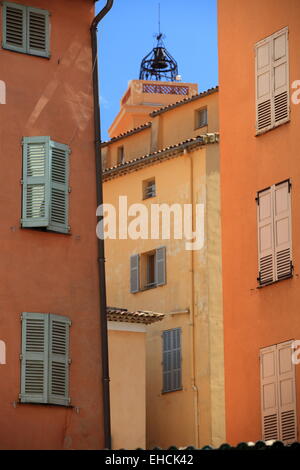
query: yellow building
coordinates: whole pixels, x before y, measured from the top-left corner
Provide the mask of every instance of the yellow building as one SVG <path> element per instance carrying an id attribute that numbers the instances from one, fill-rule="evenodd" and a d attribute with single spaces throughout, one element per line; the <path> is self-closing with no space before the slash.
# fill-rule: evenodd
<path id="1" fill-rule="evenodd" d="M 115 239 L 106 238 L 107 304 L 125 307 L 131 311 L 142 310 L 165 313 L 165 319 L 148 327 L 146 357 L 147 366 L 146 385 L 147 447 L 188 446 L 218 445 L 225 441 L 221 261 L 220 222 L 218 87 L 199 93 L 195 84 L 138 80 L 131 82 L 121 102 L 121 109 L 110 130 L 111 141 L 102 143 L 103 161 L 104 201 L 115 207 L 118 221 Z M 184 225 L 182 235 L 180 222 L 193 221 L 193 230 L 204 228 L 204 240 L 199 236 L 198 249 L 190 249 Z M 153 206 L 161 205 L 158 210 L 167 232 L 156 234 L 150 216 Z M 140 207 L 132 204 L 142 204 L 148 219 L 148 234 L 145 223 L 137 224 L 136 215 L 142 216 Z M 127 209 L 129 230 L 136 235 L 129 237 L 120 221 Z M 171 236 L 168 238 L 167 222 L 171 219 Z M 129 425 L 120 421 L 119 426 Z M 131 130 L 129 125 L 138 125 Z"/>

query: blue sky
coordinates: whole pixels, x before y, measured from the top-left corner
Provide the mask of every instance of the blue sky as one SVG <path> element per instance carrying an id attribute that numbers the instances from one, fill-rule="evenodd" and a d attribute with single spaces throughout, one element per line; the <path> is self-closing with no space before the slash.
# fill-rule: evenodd
<path id="1" fill-rule="evenodd" d="M 178 69 L 183 81 L 198 83 L 199 91 L 218 85 L 217 31 L 217 0 L 115 0 L 112 9 L 100 24 L 98 36 L 99 42 L 99 68 L 100 82 L 102 139 L 106 140 L 108 136 L 107 131 L 114 118 L 119 110 L 121 97 L 127 88 L 129 79 L 138 79 L 141 59 L 150 52 L 156 42 L 154 36 L 158 31 L 158 6 L 160 2 L 161 20 L 161 31 L 166 35 L 164 42 L 167 49 L 178 63 Z M 104 5 L 106 0 L 99 0 L 96 5 L 97 13 Z"/>

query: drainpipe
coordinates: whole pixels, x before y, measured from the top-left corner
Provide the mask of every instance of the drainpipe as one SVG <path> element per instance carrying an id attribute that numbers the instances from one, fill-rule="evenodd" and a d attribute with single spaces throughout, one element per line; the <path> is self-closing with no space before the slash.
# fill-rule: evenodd
<path id="1" fill-rule="evenodd" d="M 108 352 L 107 314 L 106 295 L 105 268 L 104 240 L 97 238 L 98 250 L 98 265 L 100 302 L 101 348 L 102 367 L 103 375 L 102 379 L 103 383 L 103 407 L 104 429 L 105 449 L 111 449 L 111 434 L 110 411 L 109 371 Z M 113 0 L 107 0 L 106 5 L 94 19 L 90 29 L 91 33 L 92 53 L 93 75 L 94 116 L 95 148 L 96 176 L 97 207 L 103 204 L 102 164 L 101 147 L 100 113 L 99 94 L 98 61 L 97 34 L 97 28 L 99 23 L 109 11 L 113 4 Z"/>

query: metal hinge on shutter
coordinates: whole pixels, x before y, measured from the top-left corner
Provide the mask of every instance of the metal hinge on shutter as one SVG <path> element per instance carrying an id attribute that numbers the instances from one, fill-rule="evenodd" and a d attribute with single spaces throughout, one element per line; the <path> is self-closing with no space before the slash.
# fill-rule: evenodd
<path id="1" fill-rule="evenodd" d="M 258 206 L 259 204 L 259 197 L 258 195 L 255 199 L 255 200 Z"/>
<path id="2" fill-rule="evenodd" d="M 68 360 L 68 364 L 71 365 L 72 361 L 72 359 L 70 357 Z"/>
<path id="3" fill-rule="evenodd" d="M 261 282 L 261 272 L 259 272 L 259 277 L 258 275 L 257 280 L 260 284 Z"/>
<path id="4" fill-rule="evenodd" d="M 20 361 L 21 360 L 23 360 L 23 355 L 21 353 L 19 356 Z"/>

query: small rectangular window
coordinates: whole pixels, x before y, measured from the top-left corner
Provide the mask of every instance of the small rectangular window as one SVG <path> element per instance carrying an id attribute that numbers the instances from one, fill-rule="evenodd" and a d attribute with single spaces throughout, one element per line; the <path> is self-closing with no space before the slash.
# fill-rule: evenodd
<path id="1" fill-rule="evenodd" d="M 207 126 L 208 124 L 208 116 L 207 109 L 206 107 L 195 111 L 195 129 L 201 128 Z"/>
<path id="2" fill-rule="evenodd" d="M 21 365 L 21 386 L 20 401 L 23 403 L 47 403 L 67 406 L 70 402 L 69 393 L 69 329 L 72 322 L 66 317 L 58 315 L 38 313 L 26 313 L 22 313 L 22 342 Z"/>
<path id="3" fill-rule="evenodd" d="M 121 164 L 124 163 L 125 159 L 124 151 L 124 147 L 122 146 L 121 146 L 117 148 L 117 164 Z"/>
<path id="4" fill-rule="evenodd" d="M 68 220 L 69 180 L 69 159 L 70 149 L 67 145 L 58 143 L 53 141 L 47 136 L 41 137 L 24 137 L 23 142 L 23 177 L 22 181 L 23 189 L 22 220 L 21 218 L 22 227 L 39 228 L 43 228 L 47 230 L 65 233 L 69 232 Z"/>
<path id="5" fill-rule="evenodd" d="M 162 388 L 163 393 L 174 391 L 182 390 L 182 386 L 181 353 L 181 328 L 176 328 L 172 329 L 163 331 L 162 340 L 163 338 L 163 390 Z"/>
<path id="6" fill-rule="evenodd" d="M 151 198 L 156 196 L 156 186 L 155 179 L 153 178 L 143 182 L 143 199 L 146 199 Z"/>
<path id="7" fill-rule="evenodd" d="M 134 293 L 159 286 L 162 286 L 166 284 L 166 247 L 160 247 L 156 249 L 142 254 L 135 254 L 130 257 L 130 292 Z"/>
<path id="8" fill-rule="evenodd" d="M 43 57 L 50 57 L 49 45 L 50 41 L 49 36 L 50 36 L 49 13 L 47 10 L 39 9 L 10 2 L 3 2 L 3 48 L 15 51 Z"/>

